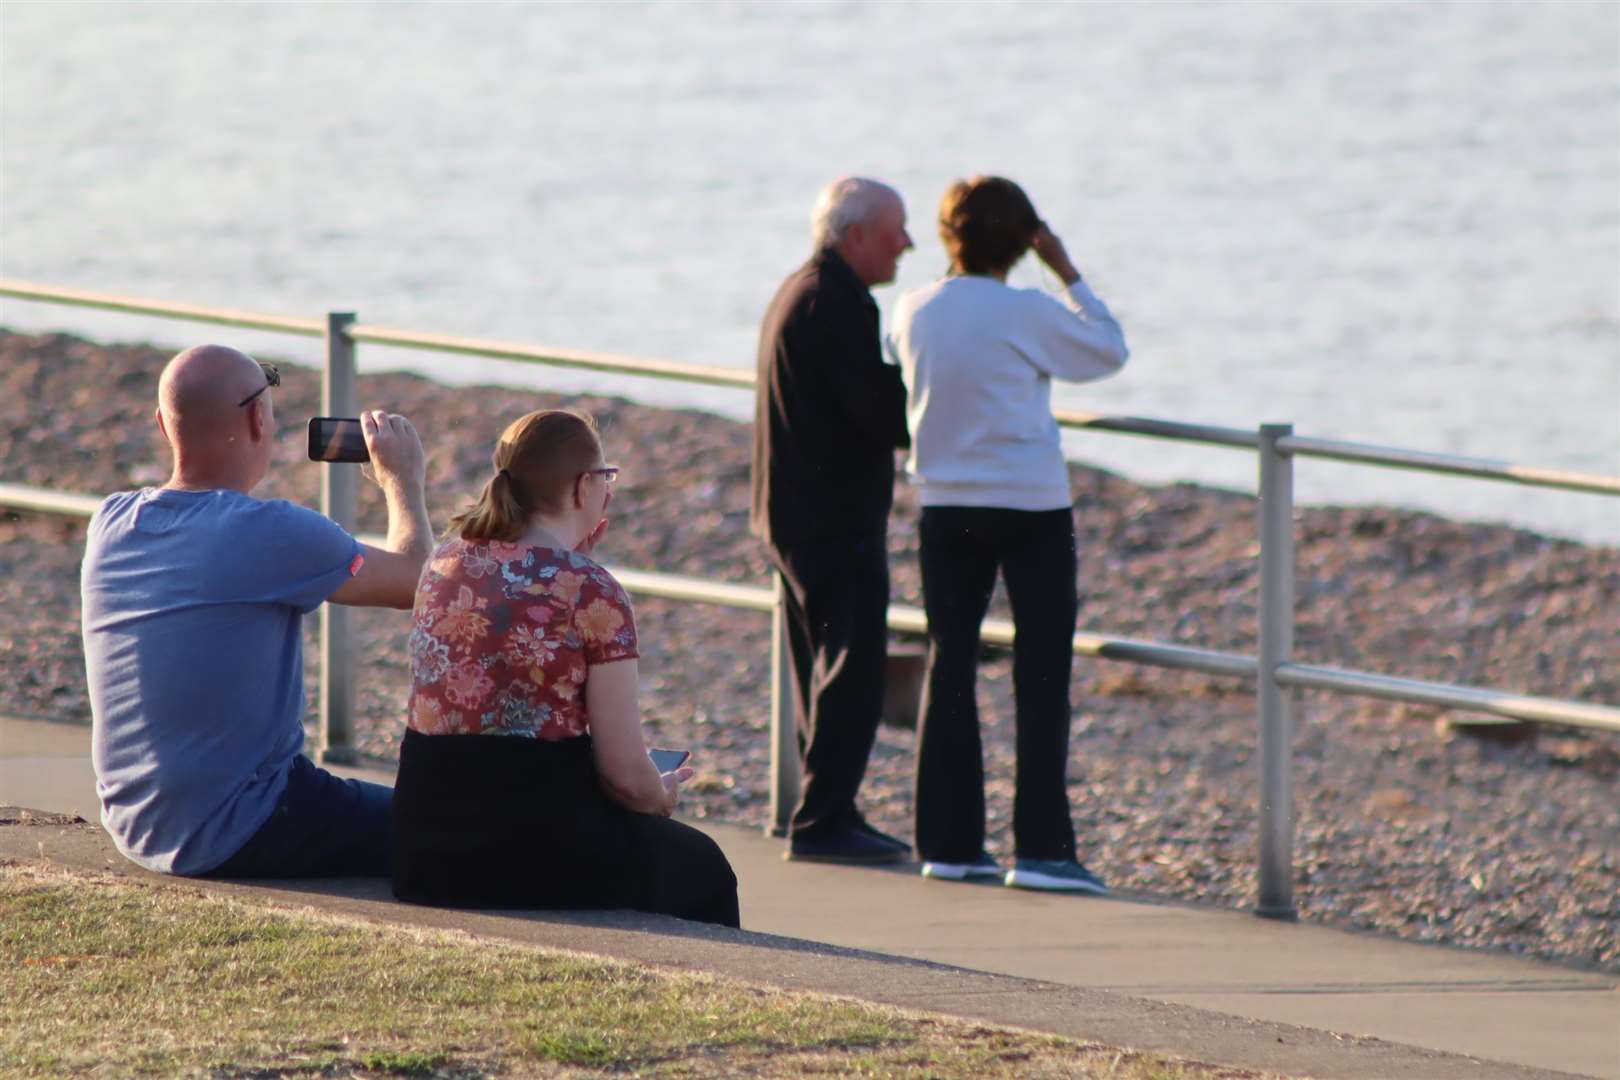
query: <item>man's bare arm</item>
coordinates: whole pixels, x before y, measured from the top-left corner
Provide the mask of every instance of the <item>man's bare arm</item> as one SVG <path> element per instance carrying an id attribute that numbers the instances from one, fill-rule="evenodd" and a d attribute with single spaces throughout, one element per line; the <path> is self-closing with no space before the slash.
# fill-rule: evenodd
<path id="1" fill-rule="evenodd" d="M 363 562 L 357 573 L 330 595 L 329 601 L 352 606 L 371 606 L 410 609 L 423 565 L 431 552 L 433 538 L 425 504 L 425 458 L 419 437 L 406 417 L 379 411 L 363 412 L 361 419 L 375 479 L 384 494 L 388 516 L 388 531 L 383 548 L 362 544 Z"/>

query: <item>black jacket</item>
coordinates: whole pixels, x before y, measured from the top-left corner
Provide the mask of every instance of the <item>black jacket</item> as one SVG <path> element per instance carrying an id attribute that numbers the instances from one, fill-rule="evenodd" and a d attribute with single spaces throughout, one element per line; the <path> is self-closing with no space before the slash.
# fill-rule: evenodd
<path id="1" fill-rule="evenodd" d="M 760 335 L 753 457 L 752 531 L 776 549 L 819 538 L 885 532 L 894 484 L 894 449 L 909 447 L 905 416 L 905 391 L 898 367 L 884 362 L 879 335 L 879 310 L 866 285 L 837 253 L 824 249 L 784 282 L 765 315 Z"/>

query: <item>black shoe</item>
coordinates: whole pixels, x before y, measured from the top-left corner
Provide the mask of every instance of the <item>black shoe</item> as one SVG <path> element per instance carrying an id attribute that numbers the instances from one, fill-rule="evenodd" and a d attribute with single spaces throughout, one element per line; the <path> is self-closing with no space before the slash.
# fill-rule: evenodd
<path id="1" fill-rule="evenodd" d="M 838 829 L 796 834 L 791 837 L 784 858 L 788 860 L 848 864 L 877 864 L 898 862 L 903 859 L 905 850 L 890 840 L 853 826 L 847 826 Z"/>
<path id="2" fill-rule="evenodd" d="M 854 828 L 883 843 L 891 846 L 902 853 L 909 854 L 911 848 L 910 844 L 880 831 L 868 823 L 864 818 L 857 815 Z"/>

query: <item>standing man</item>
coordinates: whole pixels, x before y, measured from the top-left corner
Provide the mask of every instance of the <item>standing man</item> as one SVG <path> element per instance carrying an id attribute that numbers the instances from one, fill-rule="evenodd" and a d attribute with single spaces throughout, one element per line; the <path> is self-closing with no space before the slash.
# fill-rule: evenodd
<path id="1" fill-rule="evenodd" d="M 899 257 L 912 247 L 902 198 L 891 187 L 865 178 L 841 178 L 822 190 L 812 215 L 813 257 L 783 283 L 764 317 L 761 331 L 754 435 L 752 531 L 764 541 L 784 586 L 803 783 L 791 824 L 787 858 L 831 862 L 895 862 L 905 857 L 909 846 L 869 826 L 854 805 L 881 715 L 887 645 L 886 616 L 889 595 L 886 532 L 894 481 L 894 450 L 909 446 L 905 423 L 905 391 L 898 368 L 883 361 L 878 310 L 869 289 L 894 280 Z"/>
<path id="2" fill-rule="evenodd" d="M 205 344 L 174 356 L 161 375 L 156 421 L 173 454 L 173 472 L 165 486 L 110 495 L 89 524 L 81 578 L 84 647 L 93 717 L 92 751 L 103 823 L 125 857 L 155 872 L 233 877 L 312 877 L 391 873 L 391 788 L 334 777 L 300 755 L 303 739 L 302 616 L 325 602 L 409 609 L 432 539 L 425 507 L 423 447 L 408 419 L 378 411 L 361 417 L 372 466 L 387 503 L 389 526 L 384 548 L 366 546 L 319 513 L 280 500 L 262 501 L 250 495 L 269 469 L 277 429 L 270 389 L 280 384 L 276 370 L 230 348 Z"/>

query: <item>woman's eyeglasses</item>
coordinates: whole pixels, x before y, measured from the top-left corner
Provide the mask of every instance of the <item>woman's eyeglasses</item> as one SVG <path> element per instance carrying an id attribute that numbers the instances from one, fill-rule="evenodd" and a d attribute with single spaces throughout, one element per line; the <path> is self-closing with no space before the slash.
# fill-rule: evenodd
<path id="1" fill-rule="evenodd" d="M 239 407 L 247 406 L 251 403 L 268 389 L 280 385 L 279 371 L 274 365 L 262 362 L 258 362 L 266 378 L 266 384 L 246 397 L 238 403 Z"/>

